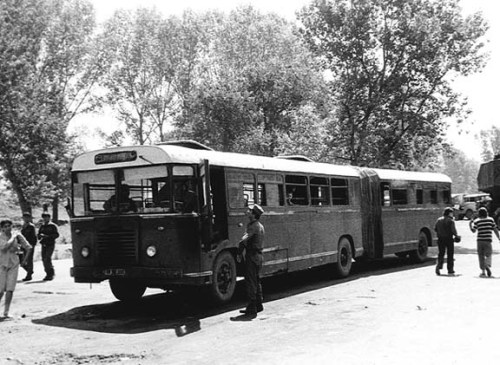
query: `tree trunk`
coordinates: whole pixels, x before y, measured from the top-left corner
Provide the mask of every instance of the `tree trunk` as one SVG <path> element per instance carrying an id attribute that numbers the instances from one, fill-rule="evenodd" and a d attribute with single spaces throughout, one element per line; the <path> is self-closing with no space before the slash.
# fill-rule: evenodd
<path id="1" fill-rule="evenodd" d="M 25 212 L 29 212 L 31 215 L 32 211 L 32 208 L 30 204 L 25 197 L 21 187 L 20 186 L 16 181 L 12 181 L 15 179 L 10 179 L 13 191 L 14 191 L 17 197 L 19 205 L 21 210 L 21 214 Z"/>
<path id="2" fill-rule="evenodd" d="M 58 211 L 59 205 L 59 196 L 55 195 L 57 196 L 54 196 L 52 204 L 52 221 L 56 223 L 56 225 L 59 219 L 59 209 Z"/>

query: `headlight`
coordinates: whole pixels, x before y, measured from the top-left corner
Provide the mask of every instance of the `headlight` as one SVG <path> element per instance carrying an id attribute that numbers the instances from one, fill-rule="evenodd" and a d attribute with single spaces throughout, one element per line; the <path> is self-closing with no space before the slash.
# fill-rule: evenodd
<path id="1" fill-rule="evenodd" d="M 83 248 L 82 246 L 81 253 L 82 257 L 87 258 L 90 254 L 90 249 L 88 247 L 84 246 Z"/>
<path id="2" fill-rule="evenodd" d="M 146 252 L 149 257 L 154 257 L 156 255 L 157 251 L 156 247 L 153 245 L 147 247 Z"/>

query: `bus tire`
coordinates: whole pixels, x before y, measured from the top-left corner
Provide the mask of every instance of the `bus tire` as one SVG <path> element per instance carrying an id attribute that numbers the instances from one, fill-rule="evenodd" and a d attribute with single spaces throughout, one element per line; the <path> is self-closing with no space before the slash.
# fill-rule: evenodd
<path id="1" fill-rule="evenodd" d="M 418 238 L 418 242 L 417 249 L 410 252 L 410 256 L 411 260 L 415 262 L 420 263 L 424 262 L 427 258 L 428 248 L 429 244 L 427 235 L 422 231 L 420 231 Z"/>
<path id="2" fill-rule="evenodd" d="M 336 272 L 337 276 L 342 277 L 346 277 L 349 275 L 352 265 L 352 261 L 353 257 L 352 250 L 350 242 L 347 238 L 343 237 L 339 242 L 338 247 L 338 255 L 336 265 L 335 263 L 336 268 Z"/>
<path id="3" fill-rule="evenodd" d="M 223 251 L 215 259 L 213 267 L 212 282 L 210 286 L 210 292 L 211 302 L 214 304 L 222 304 L 230 301 L 235 291 L 236 285 L 236 278 L 237 276 L 235 259 L 231 253 L 227 251 Z"/>
<path id="4" fill-rule="evenodd" d="M 138 301 L 143 295 L 147 287 L 142 283 L 133 280 L 115 279 L 110 279 L 109 284 L 112 292 L 116 299 L 125 302 L 131 302 Z"/>

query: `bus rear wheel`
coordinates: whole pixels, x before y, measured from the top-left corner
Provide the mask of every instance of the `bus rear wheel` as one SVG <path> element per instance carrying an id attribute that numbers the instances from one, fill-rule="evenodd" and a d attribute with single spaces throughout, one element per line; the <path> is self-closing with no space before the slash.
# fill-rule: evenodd
<path id="1" fill-rule="evenodd" d="M 116 299 L 125 302 L 133 302 L 139 300 L 143 295 L 146 289 L 145 285 L 139 282 L 131 280 L 117 279 L 110 279 L 109 282 L 111 290 Z"/>
<path id="2" fill-rule="evenodd" d="M 353 256 L 350 241 L 345 237 L 340 240 L 338 247 L 338 256 L 336 264 L 336 272 L 337 276 L 342 277 L 347 277 L 349 274 L 352 266 L 352 262 Z"/>
<path id="3" fill-rule="evenodd" d="M 415 262 L 420 263 L 424 262 L 427 258 L 428 248 L 428 238 L 426 234 L 422 231 L 419 233 L 418 240 L 418 244 L 417 249 L 410 252 L 410 258 Z"/>
<path id="4" fill-rule="evenodd" d="M 210 288 L 210 294 L 213 304 L 222 304 L 230 301 L 235 291 L 236 285 L 236 279 L 237 275 L 236 270 L 236 264 L 233 255 L 227 251 L 222 252 L 216 257 L 213 268 L 212 281 Z"/>

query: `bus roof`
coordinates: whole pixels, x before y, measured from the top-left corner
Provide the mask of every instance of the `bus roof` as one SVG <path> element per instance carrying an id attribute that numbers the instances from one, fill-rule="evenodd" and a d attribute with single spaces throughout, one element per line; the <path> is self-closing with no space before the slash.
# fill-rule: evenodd
<path id="1" fill-rule="evenodd" d="M 384 169 L 372 169 L 378 175 L 381 180 L 391 180 L 414 181 L 430 181 L 446 183 L 452 183 L 451 179 L 446 175 L 440 173 L 428 172 L 421 172 L 407 171 Z"/>
<path id="2" fill-rule="evenodd" d="M 360 168 L 352 166 L 311 162 L 293 159 L 276 158 L 261 156 L 201 149 L 195 149 L 179 145 L 162 145 L 120 147 L 98 150 L 85 153 L 79 156 L 73 161 L 72 172 L 144 166 L 149 164 L 154 165 L 175 163 L 182 164 L 198 164 L 207 159 L 210 165 L 215 166 L 260 170 L 281 171 L 296 173 L 300 173 L 354 177 L 360 177 Z M 430 181 L 451 183 L 450 177 L 442 174 L 426 172 L 413 172 L 383 169 L 371 169 L 383 180 Z M 121 161 L 114 158 L 121 153 L 128 157 L 127 152 L 133 152 L 135 157 Z M 111 156 L 111 162 L 107 163 L 101 156 Z"/>
<path id="3" fill-rule="evenodd" d="M 151 164 L 165 164 L 169 163 L 190 164 L 198 164 L 207 159 L 210 165 L 217 166 L 263 170 L 297 172 L 359 177 L 359 171 L 356 167 L 330 164 L 300 161 L 289 159 L 281 159 L 269 157 L 236 153 L 194 149 L 172 145 L 157 145 L 155 146 L 144 146 L 122 147 L 87 152 L 77 157 L 73 162 L 72 171 L 84 171 L 114 168 L 135 167 Z M 137 159 L 131 161 L 96 164 L 96 156 L 104 154 L 117 153 L 128 151 L 136 151 Z"/>

